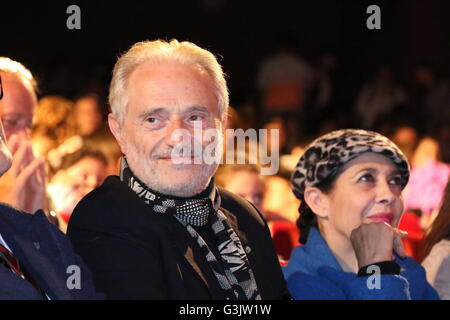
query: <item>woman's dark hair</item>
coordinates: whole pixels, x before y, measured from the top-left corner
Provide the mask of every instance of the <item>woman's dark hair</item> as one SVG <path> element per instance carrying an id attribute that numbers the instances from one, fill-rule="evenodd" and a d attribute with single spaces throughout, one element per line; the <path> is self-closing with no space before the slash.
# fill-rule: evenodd
<path id="1" fill-rule="evenodd" d="M 304 199 L 302 199 L 300 204 L 299 211 L 300 215 L 296 223 L 298 228 L 300 232 L 300 236 L 299 240 L 301 244 L 306 244 L 309 233 L 311 227 L 314 227 L 318 229 L 318 223 L 316 214 L 313 212 Z M 341 166 L 336 173 L 329 176 L 318 184 L 314 186 L 323 192 L 323 193 L 328 194 L 334 187 L 335 182 L 338 177 L 343 171 Z"/>
<path id="2" fill-rule="evenodd" d="M 444 239 L 450 240 L 450 180 L 449 178 L 445 191 L 441 207 L 437 216 L 431 226 L 431 230 L 425 240 L 424 244 L 423 249 L 420 256 L 422 260 L 426 258 L 432 249 L 435 244 Z"/>

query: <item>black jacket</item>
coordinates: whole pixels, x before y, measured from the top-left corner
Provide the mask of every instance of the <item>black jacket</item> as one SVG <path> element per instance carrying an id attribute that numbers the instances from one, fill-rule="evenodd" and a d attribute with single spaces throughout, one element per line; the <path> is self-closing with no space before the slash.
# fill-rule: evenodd
<path id="1" fill-rule="evenodd" d="M 68 234 L 77 253 L 81 255 L 93 274 L 97 291 L 105 293 L 109 299 L 224 299 L 223 293 L 199 246 L 186 230 L 173 216 L 156 214 L 124 183 L 116 176 L 109 176 L 102 186 L 93 191 L 81 200 L 75 209 L 68 226 Z M 286 286 L 273 246 L 268 228 L 258 211 L 247 201 L 220 188 L 221 208 L 246 250 L 262 299 L 274 299 L 288 297 Z"/>

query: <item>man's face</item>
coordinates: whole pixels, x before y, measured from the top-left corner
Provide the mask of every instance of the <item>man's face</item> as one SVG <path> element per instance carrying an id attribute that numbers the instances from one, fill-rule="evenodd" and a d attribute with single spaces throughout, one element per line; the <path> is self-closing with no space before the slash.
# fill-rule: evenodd
<path id="1" fill-rule="evenodd" d="M 217 163 L 207 164 L 203 161 L 199 164 L 194 164 L 193 153 L 189 153 L 188 158 L 183 158 L 182 152 L 178 152 L 180 145 L 185 146 L 187 140 L 176 135 L 182 130 L 189 133 L 192 152 L 196 143 L 204 146 L 210 143 L 193 138 L 194 132 L 194 126 L 201 126 L 203 130 L 210 129 L 218 130 L 223 138 L 223 125 L 219 111 L 218 104 L 211 78 L 204 70 L 194 66 L 188 66 L 176 63 L 161 63 L 157 64 L 143 64 L 133 72 L 128 80 L 128 105 L 121 125 L 111 114 L 109 120 L 111 129 L 117 139 L 133 173 L 148 186 L 156 191 L 173 196 L 188 197 L 200 192 L 205 189 L 217 168 Z M 177 164 L 174 158 L 178 156 L 178 160 L 189 160 L 190 164 Z"/>
<path id="2" fill-rule="evenodd" d="M 9 169 L 12 163 L 12 156 L 6 144 L 6 139 L 1 119 L 0 120 L 0 176 Z M 0 103 L 1 105 L 3 98 L 4 100 L 5 92 L 3 82 L 3 78 L 1 78 L 2 87 L 0 89 L 2 92 L 3 97 L 1 98 L 0 99 Z M 1 72 L 0 74 L 0 78 L 2 76 Z"/>
<path id="3" fill-rule="evenodd" d="M 27 136 L 32 125 L 33 114 L 36 103 L 36 100 L 34 96 L 16 76 L 9 73 L 3 72 L 0 71 L 4 93 L 3 97 L 0 101 L 0 117 L 3 123 L 5 133 L 7 140 L 13 134 L 17 134 L 20 136 Z"/>
<path id="4" fill-rule="evenodd" d="M 0 176 L 4 174 L 11 166 L 12 162 L 12 156 L 6 144 L 6 140 L 3 128 L 1 121 L 0 122 Z"/>

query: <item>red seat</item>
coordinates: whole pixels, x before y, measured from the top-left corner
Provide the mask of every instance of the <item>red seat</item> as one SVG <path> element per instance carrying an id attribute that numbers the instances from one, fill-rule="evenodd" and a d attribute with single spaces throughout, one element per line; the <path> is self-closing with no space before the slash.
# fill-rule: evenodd
<path id="1" fill-rule="evenodd" d="M 277 254 L 281 260 L 288 260 L 290 257 L 292 251 L 296 246 L 300 245 L 299 240 L 300 233 L 297 227 L 294 223 L 287 221 L 272 221 L 270 224 L 271 233 L 275 249 Z"/>
<path id="2" fill-rule="evenodd" d="M 411 257 L 418 261 L 419 257 L 418 256 L 424 239 L 425 233 L 420 225 L 420 219 L 417 215 L 412 212 L 405 212 L 402 217 L 399 225 L 399 229 L 403 230 L 408 232 L 408 236 L 402 240 L 405 251 L 406 254 Z"/>

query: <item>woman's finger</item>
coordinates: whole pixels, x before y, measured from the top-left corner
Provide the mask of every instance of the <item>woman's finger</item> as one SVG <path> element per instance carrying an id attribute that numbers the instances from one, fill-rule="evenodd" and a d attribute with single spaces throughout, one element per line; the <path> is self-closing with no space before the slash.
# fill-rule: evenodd
<path id="1" fill-rule="evenodd" d="M 408 232 L 394 227 L 388 223 L 386 222 L 384 222 L 385 225 L 391 229 L 394 233 L 395 234 L 402 239 L 407 237 L 408 236 Z"/>
<path id="2" fill-rule="evenodd" d="M 403 230 L 397 229 L 399 228 L 394 228 L 396 233 L 400 238 L 401 239 L 407 238 L 408 236 L 408 232 Z"/>
<path id="3" fill-rule="evenodd" d="M 398 256 L 402 258 L 406 258 L 407 256 L 407 254 L 405 252 L 401 238 L 399 236 L 395 236 L 394 238 L 393 247 L 394 251 L 396 252 Z"/>
<path id="4" fill-rule="evenodd" d="M 401 239 L 406 238 L 409 234 L 405 231 L 401 230 L 397 228 L 392 227 L 389 223 L 385 222 L 385 225 L 388 227 L 394 232 L 393 247 L 394 252 L 400 257 L 402 258 L 406 258 L 407 256 L 404 249 L 403 244 Z"/>

